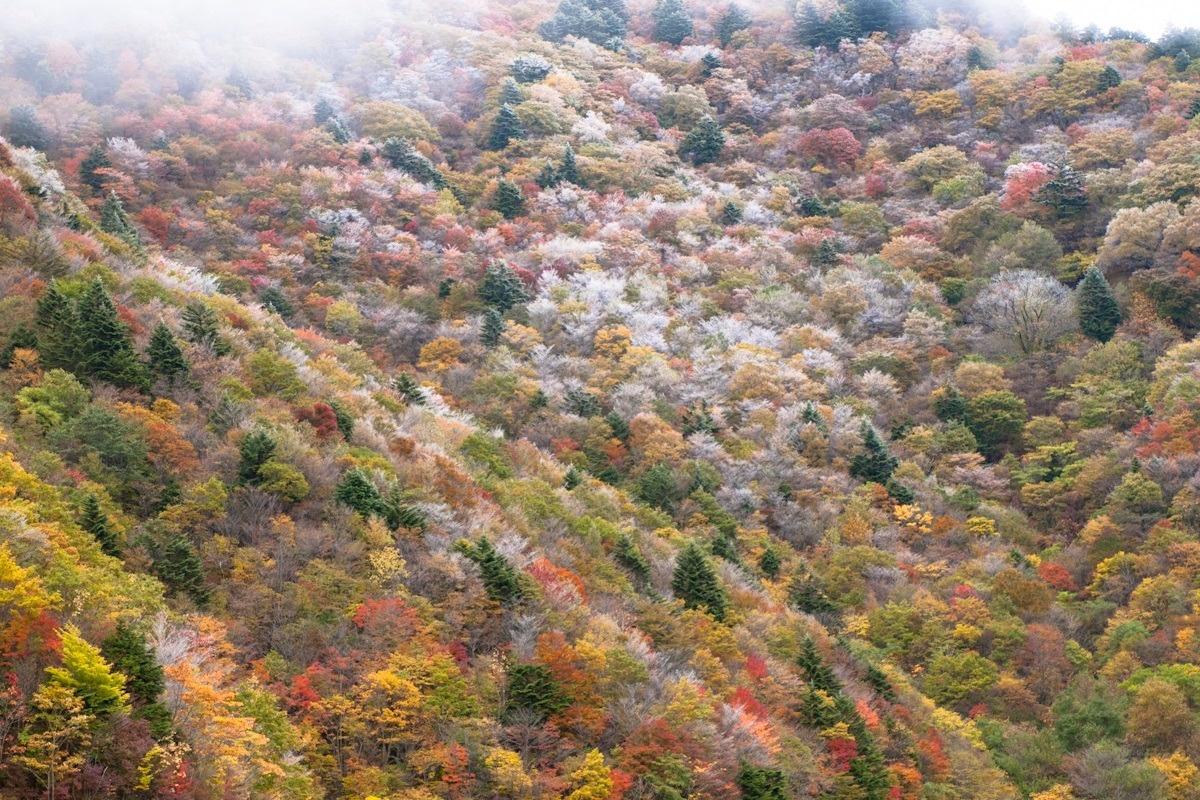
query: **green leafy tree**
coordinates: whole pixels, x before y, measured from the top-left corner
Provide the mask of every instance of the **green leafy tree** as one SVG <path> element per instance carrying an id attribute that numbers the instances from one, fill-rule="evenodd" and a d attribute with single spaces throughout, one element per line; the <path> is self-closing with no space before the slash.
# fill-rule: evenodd
<path id="1" fill-rule="evenodd" d="M 106 148 L 101 143 L 93 146 L 80 164 L 79 172 L 81 183 L 91 188 L 92 192 L 97 195 L 102 191 L 104 179 L 103 175 L 98 174 L 98 170 L 111 167 L 111 163 L 107 156 Z"/>
<path id="2" fill-rule="evenodd" d="M 502 312 L 506 312 L 519 303 L 525 303 L 531 298 L 524 284 L 508 264 L 500 263 L 488 268 L 478 290 L 479 297 L 485 304 Z"/>
<path id="3" fill-rule="evenodd" d="M 500 109 L 493 121 L 487 141 L 487 148 L 493 150 L 503 150 L 511 141 L 525 139 L 525 133 L 519 118 L 509 105 L 505 104 Z"/>
<path id="4" fill-rule="evenodd" d="M 86 712 L 83 701 L 68 687 L 54 681 L 47 681 L 41 685 L 30 700 L 31 712 L 26 726 L 21 732 L 21 751 L 13 757 L 13 763 L 31 772 L 45 789 L 48 800 L 58 800 L 60 787 L 85 764 L 95 718 Z"/>
<path id="5" fill-rule="evenodd" d="M 982 393 L 970 400 L 969 428 L 979 442 L 980 450 L 985 456 L 995 457 L 1004 446 L 1013 442 L 1020 434 L 1027 419 L 1026 405 L 1024 401 L 1008 390 L 993 390 Z"/>
<path id="6" fill-rule="evenodd" d="M 1099 269 L 1094 266 L 1088 269 L 1076 290 L 1075 298 L 1081 331 L 1088 337 L 1103 343 L 1111 339 L 1122 320 L 1120 309 L 1109 284 Z"/>
<path id="7" fill-rule="evenodd" d="M 190 368 L 187 359 L 170 329 L 161 320 L 153 330 L 145 352 L 150 370 L 153 374 L 165 379 L 172 385 L 177 377 L 187 374 Z"/>
<path id="8" fill-rule="evenodd" d="M 951 653 L 935 657 L 930 664 L 924 683 L 924 691 L 931 698 L 944 706 L 955 706 L 974 697 L 994 684 L 998 676 L 998 670 L 993 663 L 973 650 L 960 653 Z"/>
<path id="9" fill-rule="evenodd" d="M 46 668 L 47 680 L 69 689 L 82 700 L 85 712 L 98 717 L 103 717 L 127 709 L 128 696 L 125 690 L 125 676 L 118 672 L 114 672 L 99 650 L 84 639 L 75 626 L 69 625 L 58 631 L 61 644 L 61 667 Z"/>
<path id="10" fill-rule="evenodd" d="M 498 344 L 504 331 L 505 325 L 502 314 L 496 308 L 490 308 L 484 313 L 479 340 L 488 348 L 493 348 Z"/>
<path id="11" fill-rule="evenodd" d="M 687 608 L 705 610 L 716 620 L 723 621 L 727 609 L 728 599 L 709 560 L 699 546 L 694 542 L 690 542 L 679 555 L 672 582 L 672 589 L 677 597 L 683 600 Z"/>
<path id="12" fill-rule="evenodd" d="M 505 219 L 512 219 L 520 215 L 524 207 L 524 197 L 519 187 L 507 180 L 499 180 L 493 203 L 494 209 L 500 212 Z"/>
<path id="13" fill-rule="evenodd" d="M 97 498 L 94 494 L 88 494 L 84 500 L 83 513 L 80 519 L 80 527 L 92 535 L 97 541 L 105 554 L 115 557 L 120 557 L 121 550 L 117 533 L 112 527 L 107 516 L 103 511 Z"/>
<path id="14" fill-rule="evenodd" d="M 687 9 L 682 0 L 659 0 L 654 12 L 654 38 L 658 41 L 678 46 L 682 41 L 693 33 L 693 21 Z"/>
<path id="15" fill-rule="evenodd" d="M 714 30 L 720 43 L 723 48 L 729 46 L 735 34 L 750 27 L 752 23 L 752 19 L 741 6 L 736 3 L 731 3 L 727 10 L 719 17 L 714 25 Z"/>
<path id="16" fill-rule="evenodd" d="M 693 164 L 699 165 L 715 161 L 720 155 L 725 143 L 725 136 L 719 124 L 713 117 L 706 115 L 697 124 L 685 137 L 679 148 L 679 155 L 689 157 Z"/>

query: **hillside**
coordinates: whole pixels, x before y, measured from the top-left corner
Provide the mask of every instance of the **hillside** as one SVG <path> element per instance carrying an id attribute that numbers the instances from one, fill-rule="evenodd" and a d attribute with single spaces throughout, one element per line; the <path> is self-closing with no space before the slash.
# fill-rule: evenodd
<path id="1" fill-rule="evenodd" d="M 1171 30 L 1160 39 L 1010 18 L 964 3 L 849 0 L 839 3 L 528 0 L 394 5 L 388 23 L 359 38 L 332 29 L 311 49 L 129 30 L 0 40 L 0 742 L 0 798 L 683 800 L 1128 800 L 1200 798 L 1200 92 L 1200 32 Z"/>

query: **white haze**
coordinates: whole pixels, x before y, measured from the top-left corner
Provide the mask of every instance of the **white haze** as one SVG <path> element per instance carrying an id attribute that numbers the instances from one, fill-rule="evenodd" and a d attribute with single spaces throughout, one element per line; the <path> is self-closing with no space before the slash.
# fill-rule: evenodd
<path id="1" fill-rule="evenodd" d="M 1061 15 L 1068 17 L 1079 29 L 1094 24 L 1103 31 L 1116 27 L 1134 31 L 1140 31 L 1153 38 L 1158 38 L 1169 25 L 1177 28 L 1200 27 L 1200 3 L 1193 0 L 1027 0 L 1026 4 L 1031 14 L 1053 19 Z"/>

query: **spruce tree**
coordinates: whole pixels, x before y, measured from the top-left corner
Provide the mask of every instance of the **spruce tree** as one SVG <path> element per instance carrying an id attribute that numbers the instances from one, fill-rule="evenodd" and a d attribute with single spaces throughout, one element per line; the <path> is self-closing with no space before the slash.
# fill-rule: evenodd
<path id="1" fill-rule="evenodd" d="M 376 516 L 385 516 L 386 509 L 382 496 L 372 481 L 362 470 L 355 468 L 345 473 L 335 490 L 335 500 L 349 507 L 365 517 Z"/>
<path id="2" fill-rule="evenodd" d="M 679 555 L 672 582 L 672 589 L 677 597 L 683 600 L 688 609 L 703 609 L 718 621 L 723 621 L 727 608 L 727 599 L 724 591 L 709 560 L 695 542 L 690 542 Z"/>
<path id="3" fill-rule="evenodd" d="M 336 109 L 328 99 L 324 98 L 320 98 L 314 105 L 314 124 L 319 126 L 324 124 L 329 120 L 335 117 L 337 113 Z"/>
<path id="4" fill-rule="evenodd" d="M 418 152 L 407 140 L 394 138 L 386 139 L 381 150 L 382 155 L 394 168 L 402 170 L 418 180 L 440 190 L 450 187 L 448 181 L 429 159 Z"/>
<path id="5" fill-rule="evenodd" d="M 1120 309 L 1107 281 L 1099 269 L 1093 266 L 1088 270 L 1076 291 L 1076 303 L 1081 331 L 1087 336 L 1103 343 L 1111 339 L 1122 320 Z"/>
<path id="6" fill-rule="evenodd" d="M 650 578 L 651 565 L 627 533 L 623 532 L 618 537 L 613 553 L 617 563 L 631 573 L 640 581 L 646 581 Z"/>
<path id="7" fill-rule="evenodd" d="M 863 450 L 853 457 L 849 471 L 852 476 L 865 481 L 887 485 L 899 461 L 889 453 L 873 427 L 868 421 L 864 420 L 860 428 L 863 441 Z"/>
<path id="8" fill-rule="evenodd" d="M 101 652 L 111 665 L 126 676 L 125 687 L 135 702 L 145 704 L 156 702 L 166 688 L 163 669 L 157 662 L 154 649 L 149 645 L 144 634 L 119 622 L 114 632 L 102 643 Z"/>
<path id="9" fill-rule="evenodd" d="M 558 180 L 563 181 L 577 185 L 580 185 L 580 178 L 576 160 L 576 156 L 571 146 L 568 144 L 564 151 L 562 159 L 556 171 Z"/>
<path id="10" fill-rule="evenodd" d="M 481 327 L 480 340 L 486 347 L 493 348 L 499 343 L 504 330 L 505 325 L 502 314 L 496 308 L 490 308 L 484 314 Z"/>
<path id="11" fill-rule="evenodd" d="M 209 598 L 209 590 L 204 586 L 205 575 L 202 561 L 190 541 L 181 533 L 177 532 L 169 537 L 163 545 L 154 560 L 155 573 L 171 593 L 182 593 L 188 595 L 199 606 L 204 606 Z"/>
<path id="12" fill-rule="evenodd" d="M 777 577 L 782 565 L 782 561 L 777 551 L 773 547 L 768 547 L 764 551 L 759 561 L 759 565 L 760 569 L 766 577 L 773 579 Z"/>
<path id="13" fill-rule="evenodd" d="M 654 38 L 658 41 L 678 46 L 682 41 L 693 33 L 693 24 L 692 19 L 686 7 L 681 0 L 659 0 L 654 13 Z"/>
<path id="14" fill-rule="evenodd" d="M 743 761 L 737 775 L 737 783 L 741 793 L 742 800 L 786 800 L 789 796 L 786 789 L 787 784 L 785 774 L 780 770 L 756 767 Z"/>
<path id="15" fill-rule="evenodd" d="M 658 508 L 668 513 L 674 513 L 677 504 L 684 496 L 674 472 L 667 464 L 658 464 L 645 472 L 642 476 L 639 483 L 639 494 L 642 500 L 653 507 Z"/>
<path id="16" fill-rule="evenodd" d="M 848 0 L 848 13 L 852 16 L 859 34 L 866 36 L 873 32 L 885 32 L 891 35 L 898 33 L 904 22 L 904 4 L 898 0 Z"/>
<path id="17" fill-rule="evenodd" d="M 519 118 L 509 105 L 504 104 L 493 121 L 487 143 L 488 150 L 503 150 L 511 141 L 524 139 L 525 134 Z"/>
<path id="18" fill-rule="evenodd" d="M 1192 58 L 1186 49 L 1181 49 L 1176 55 L 1174 59 L 1174 67 L 1177 72 L 1186 72 L 1190 66 Z"/>
<path id="19" fill-rule="evenodd" d="M 493 204 L 494 209 L 500 212 L 505 219 L 512 219 L 520 215 L 524 206 L 524 198 L 519 187 L 510 181 L 502 179 L 498 184 Z"/>
<path id="20" fill-rule="evenodd" d="M 259 298 L 264 309 L 277 314 L 286 320 L 290 319 L 295 312 L 294 307 L 287 297 L 279 287 L 272 285 L 264 289 Z"/>
<path id="21" fill-rule="evenodd" d="M 97 277 L 85 290 L 77 305 L 79 332 L 78 351 L 74 359 L 81 375 L 122 387 L 147 388 L 149 381 L 149 375 L 136 356 L 127 326 L 119 319 L 115 305 L 101 281 Z"/>
<path id="22" fill-rule="evenodd" d="M 1200 115 L 1200 96 L 1197 96 L 1192 102 L 1189 107 L 1185 112 L 1184 116 L 1188 119 L 1192 119 Z"/>
<path id="23" fill-rule="evenodd" d="M 933 409 L 938 418 L 945 422 L 966 422 L 969 417 L 970 409 L 968 400 L 953 384 L 949 384 L 933 393 Z"/>
<path id="24" fill-rule="evenodd" d="M 238 483 L 243 484 L 257 485 L 259 481 L 259 469 L 274 456 L 277 446 L 276 442 L 269 432 L 263 429 L 256 429 L 246 434 L 239 445 L 239 451 L 240 459 L 238 469 Z"/>
<path id="25" fill-rule="evenodd" d="M 105 147 L 101 144 L 97 144 L 90 149 L 87 156 L 81 161 L 79 170 L 81 183 L 91 188 L 94 194 L 98 194 L 102 191 L 104 176 L 97 174 L 97 170 L 110 167 L 111 163 L 107 156 Z"/>
<path id="26" fill-rule="evenodd" d="M 700 61 L 701 67 L 701 76 L 705 78 L 711 77 L 716 69 L 722 68 L 723 64 L 720 57 L 716 53 L 710 52 L 706 52 L 702 57 Z"/>
<path id="27" fill-rule="evenodd" d="M 692 163 L 698 165 L 713 162 L 719 157 L 725 142 L 725 137 L 720 126 L 713 117 L 705 115 L 687 135 L 679 147 L 679 153 L 683 156 L 690 156 Z"/>
<path id="28" fill-rule="evenodd" d="M 338 145 L 344 145 L 350 142 L 353 137 L 349 129 L 340 117 L 334 116 L 324 123 L 324 127 Z"/>
<path id="29" fill-rule="evenodd" d="M 27 327 L 24 323 L 20 323 L 13 332 L 8 343 L 0 352 L 0 369 L 6 369 L 10 367 L 17 349 L 38 349 L 38 337 L 35 331 Z"/>
<path id="30" fill-rule="evenodd" d="M 510 78 L 506 78 L 503 82 L 501 88 L 500 101 L 501 105 L 518 106 L 526 100 L 520 87 L 514 79 Z"/>
<path id="31" fill-rule="evenodd" d="M 49 146 L 50 142 L 45 128 L 39 120 L 33 107 L 28 105 L 22 105 L 14 108 L 10 111 L 9 122 L 6 130 L 8 142 L 15 147 L 27 147 L 42 151 L 46 150 Z"/>
<path id="32" fill-rule="evenodd" d="M 524 590 L 521 584 L 519 575 L 503 556 L 496 551 L 490 540 L 485 537 L 481 537 L 474 544 L 462 538 L 455 543 L 455 548 L 478 566 L 487 593 L 491 599 L 501 603 L 516 602 L 524 597 Z"/>
<path id="33" fill-rule="evenodd" d="M 505 313 L 514 306 L 530 299 L 528 292 L 524 284 L 512 269 L 506 264 L 501 263 L 489 267 L 478 289 L 479 298 L 486 304 Z"/>
<path id="34" fill-rule="evenodd" d="M 222 339 L 217 315 L 209 306 L 202 301 L 198 300 L 188 304 L 182 313 L 184 333 L 187 340 L 195 344 L 208 348 L 218 355 L 227 355 L 230 351 L 230 347 Z"/>
<path id="35" fill-rule="evenodd" d="M 731 3 L 725 13 L 720 16 L 714 26 L 714 31 L 722 48 L 728 47 L 736 33 L 750 27 L 752 20 L 746 12 L 736 3 Z"/>
<path id="36" fill-rule="evenodd" d="M 1100 76 L 1098 83 L 1098 91 L 1102 92 L 1119 86 L 1122 80 L 1120 74 L 1110 65 L 1106 65 Z"/>
<path id="37" fill-rule="evenodd" d="M 101 212 L 100 223 L 101 230 L 114 236 L 124 242 L 135 251 L 139 251 L 141 247 L 140 237 L 131 222 L 119 198 L 115 192 L 111 192 L 105 202 Z"/>
<path id="38" fill-rule="evenodd" d="M 393 380 L 393 387 L 404 399 L 408 403 L 412 405 L 425 405 L 426 401 L 425 395 L 416 379 L 409 373 L 405 372 L 400 374 Z"/>
<path id="39" fill-rule="evenodd" d="M 41 361 L 45 367 L 72 370 L 80 343 L 79 322 L 75 304 L 63 293 L 57 281 L 51 281 L 44 295 L 37 301 L 37 323 L 39 327 L 38 346 Z"/>
<path id="40" fill-rule="evenodd" d="M 153 330 L 145 352 L 149 368 L 152 373 L 167 380 L 172 386 L 177 376 L 186 375 L 189 370 L 189 365 L 183 352 L 171 331 L 161 320 Z"/>
<path id="41" fill-rule="evenodd" d="M 508 669 L 507 694 L 507 702 L 504 709 L 504 717 L 511 717 L 513 712 L 522 710 L 532 712 L 543 722 L 550 716 L 569 708 L 573 700 L 565 693 L 549 667 L 541 664 L 516 664 Z"/>
<path id="42" fill-rule="evenodd" d="M 1064 163 L 1058 169 L 1056 176 L 1040 188 L 1036 196 L 1036 202 L 1049 209 L 1058 221 L 1077 217 L 1087 210 L 1088 199 L 1083 180 L 1075 170 Z"/>
<path id="43" fill-rule="evenodd" d="M 118 537 L 101 507 L 98 498 L 92 494 L 88 494 L 84 500 L 83 511 L 79 524 L 81 528 L 91 534 L 97 541 L 102 551 L 109 556 L 119 557 L 121 553 Z"/>

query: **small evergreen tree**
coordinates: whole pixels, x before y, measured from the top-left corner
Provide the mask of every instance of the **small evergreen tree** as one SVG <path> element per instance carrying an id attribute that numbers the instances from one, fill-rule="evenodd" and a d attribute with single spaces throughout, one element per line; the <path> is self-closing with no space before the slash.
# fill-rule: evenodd
<path id="1" fill-rule="evenodd" d="M 339 432 L 341 433 L 346 441 L 349 441 L 353 432 L 355 422 L 354 418 L 349 411 L 341 403 L 336 400 L 331 399 L 328 404 L 333 410 Z"/>
<path id="2" fill-rule="evenodd" d="M 239 451 L 240 459 L 238 469 L 238 483 L 243 484 L 256 485 L 260 482 L 259 472 L 262 466 L 273 458 L 278 444 L 268 431 L 260 428 L 250 432 L 244 437 L 239 445 Z"/>
<path id="3" fill-rule="evenodd" d="M 627 533 L 623 532 L 618 537 L 613 553 L 618 564 L 633 574 L 636 579 L 642 582 L 646 581 L 650 578 L 651 565 Z"/>
<path id="4" fill-rule="evenodd" d="M 1050 210 L 1057 221 L 1078 217 L 1086 211 L 1088 203 L 1088 197 L 1082 178 L 1070 165 L 1063 164 L 1058 169 L 1056 176 L 1040 188 L 1035 198 L 1036 202 Z"/>
<path id="5" fill-rule="evenodd" d="M 728 200 L 723 204 L 717 221 L 724 226 L 731 226 L 741 224 L 743 217 L 743 213 L 741 208 L 732 200 Z"/>
<path id="6" fill-rule="evenodd" d="M 1087 336 L 1103 343 L 1111 339 L 1122 320 L 1118 304 L 1107 281 L 1098 268 L 1092 266 L 1085 274 L 1076 291 L 1075 298 L 1081 331 Z"/>
<path id="7" fill-rule="evenodd" d="M 1106 65 L 1100 76 L 1098 84 L 1098 91 L 1102 92 L 1119 86 L 1122 80 L 1120 74 L 1110 65 Z"/>
<path id="8" fill-rule="evenodd" d="M 231 349 L 222 339 L 217 315 L 209 306 L 202 301 L 198 300 L 189 303 L 182 313 L 184 333 L 187 340 L 195 344 L 208 348 L 218 355 L 227 355 Z"/>
<path id="9" fill-rule="evenodd" d="M 259 298 L 264 309 L 277 314 L 285 320 L 290 319 L 295 312 L 294 306 L 279 287 L 272 285 L 264 289 Z"/>
<path id="10" fill-rule="evenodd" d="M 1184 116 L 1188 119 L 1192 119 L 1200 115 L 1200 96 L 1197 96 L 1192 102 L 1189 107 L 1185 112 Z"/>
<path id="11" fill-rule="evenodd" d="M 106 200 L 101 212 L 100 223 L 100 229 L 123 241 L 136 252 L 141 251 L 141 242 L 140 237 L 129 218 L 118 196 L 113 191 Z"/>
<path id="12" fill-rule="evenodd" d="M 450 187 L 448 181 L 429 159 L 419 152 L 406 140 L 392 137 L 386 140 L 383 145 L 381 152 L 383 156 L 395 168 L 406 172 L 416 179 L 440 190 Z"/>
<path id="13" fill-rule="evenodd" d="M 517 106 L 525 101 L 525 97 L 520 87 L 514 79 L 510 78 L 506 78 L 503 82 L 501 87 L 500 100 L 501 105 Z"/>
<path id="14" fill-rule="evenodd" d="M 658 464 L 646 471 L 642 476 L 639 483 L 639 495 L 644 502 L 669 513 L 674 513 L 678 502 L 685 496 L 673 471 L 667 464 Z"/>
<path id="15" fill-rule="evenodd" d="M 753 22 L 750 16 L 736 3 L 732 3 L 725 12 L 717 20 L 714 26 L 714 31 L 722 48 L 728 47 L 736 33 L 749 28 Z"/>
<path id="16" fill-rule="evenodd" d="M 725 137 L 720 126 L 713 117 L 706 115 L 697 124 L 685 137 L 679 148 L 680 155 L 690 157 L 693 164 L 698 165 L 713 162 L 719 157 L 725 142 Z"/>
<path id="17" fill-rule="evenodd" d="M 690 542 L 679 555 L 672 582 L 672 589 L 677 597 L 683 600 L 688 609 L 703 609 L 718 621 L 723 621 L 727 607 L 727 598 L 708 559 L 694 541 Z"/>
<path id="18" fill-rule="evenodd" d="M 966 422 L 969 417 L 969 401 L 953 384 L 949 384 L 933 393 L 933 409 L 938 418 L 945 422 Z"/>
<path id="19" fill-rule="evenodd" d="M 355 468 L 347 471 L 339 482 L 335 490 L 335 500 L 349 507 L 365 517 L 376 516 L 385 516 L 386 508 L 382 497 L 375 485 L 365 473 L 360 469 Z"/>
<path id="20" fill-rule="evenodd" d="M 183 352 L 174 336 L 166 325 L 161 320 L 153 330 L 145 352 L 151 373 L 167 380 L 172 386 L 177 376 L 186 375 L 189 370 L 189 365 Z"/>
<path id="21" fill-rule="evenodd" d="M 564 151 L 562 159 L 556 171 L 558 180 L 563 181 L 577 185 L 580 185 L 580 178 L 575 154 L 571 146 L 568 144 Z"/>
<path id="22" fill-rule="evenodd" d="M 520 215 L 524 206 L 524 198 L 520 188 L 510 181 L 503 179 L 499 181 L 494 200 L 493 206 L 495 210 L 500 212 L 505 219 L 512 219 Z"/>
<path id="23" fill-rule="evenodd" d="M 94 494 L 88 494 L 84 500 L 83 511 L 79 524 L 81 528 L 89 533 L 96 539 L 104 553 L 110 556 L 119 557 L 121 550 L 117 534 L 113 529 L 97 498 Z"/>
<path id="24" fill-rule="evenodd" d="M 344 145 L 350 142 L 353 137 L 349 129 L 340 117 L 335 116 L 326 121 L 324 127 L 329 133 L 335 142 L 340 145 Z"/>
<path id="25" fill-rule="evenodd" d="M 854 19 L 854 27 L 859 35 L 866 36 L 874 32 L 884 32 L 894 36 L 898 33 L 905 21 L 905 11 L 904 4 L 898 0 L 850 0 L 847 4 L 847 13 Z"/>
<path id="26" fill-rule="evenodd" d="M 102 191 L 104 178 L 96 171 L 106 168 L 111 167 L 111 163 L 107 156 L 106 149 L 101 143 L 93 146 L 80 164 L 79 172 L 81 183 L 91 188 L 92 192 L 97 195 Z"/>
<path id="27" fill-rule="evenodd" d="M 488 268 L 478 290 L 479 297 L 486 304 L 502 312 L 506 312 L 519 303 L 527 302 L 530 297 L 523 282 L 507 264 L 499 263 Z"/>
<path id="28" fill-rule="evenodd" d="M 413 376 L 406 372 L 402 372 L 393 380 L 393 387 L 404 399 L 408 403 L 412 405 L 425 405 L 426 401 L 425 395 L 419 384 Z"/>
<path id="29" fill-rule="evenodd" d="M 136 356 L 127 326 L 120 320 L 114 303 L 101 281 L 97 277 L 84 291 L 77 305 L 78 331 L 78 349 L 74 357 L 76 371 L 79 375 L 107 382 L 120 387 L 148 388 L 149 375 Z"/>
<path id="30" fill-rule="evenodd" d="M 158 577 L 168 589 L 170 593 L 182 593 L 188 595 L 197 605 L 202 607 L 208 603 L 209 591 L 204 585 L 205 575 L 202 561 L 191 543 L 183 533 L 176 532 L 165 541 L 154 559 L 155 571 Z"/>
<path id="31" fill-rule="evenodd" d="M 505 717 L 510 718 L 513 712 L 521 710 L 533 712 L 541 722 L 571 706 L 572 700 L 563 690 L 550 668 L 539 664 L 516 664 L 508 669 L 507 700 L 504 711 Z"/>
<path id="32" fill-rule="evenodd" d="M 746 762 L 742 762 L 736 778 L 738 786 L 741 791 L 742 800 L 788 800 L 786 777 L 782 771 L 773 769 L 756 767 Z"/>
<path id="33" fill-rule="evenodd" d="M 38 349 L 38 337 L 35 331 L 27 327 L 24 323 L 20 323 L 13 332 L 8 343 L 0 352 L 0 369 L 6 369 L 10 367 L 17 349 Z"/>
<path id="34" fill-rule="evenodd" d="M 337 111 L 333 104 L 326 98 L 322 97 L 314 104 L 314 124 L 318 126 L 323 125 L 337 115 Z"/>
<path id="35" fill-rule="evenodd" d="M 768 547 L 764 551 L 759 561 L 759 565 L 760 569 L 766 577 L 773 579 L 777 577 L 782 565 L 782 561 L 777 551 L 773 547 Z"/>
<path id="36" fill-rule="evenodd" d="M 534 83 L 542 80 L 548 76 L 552 69 L 551 63 L 537 54 L 517 56 L 509 65 L 510 72 L 518 83 Z"/>
<path id="37" fill-rule="evenodd" d="M 1190 55 L 1186 49 L 1181 49 L 1176 55 L 1174 59 L 1174 67 L 1177 72 L 1186 72 L 1190 66 L 1192 60 Z"/>
<path id="38" fill-rule="evenodd" d="M 488 149 L 495 150 L 503 150 L 511 141 L 524 139 L 525 134 L 519 118 L 509 105 L 504 104 L 493 121 L 487 142 Z"/>
<path id="39" fill-rule="evenodd" d="M 157 701 L 165 689 L 164 669 L 157 663 L 154 650 L 148 643 L 144 635 L 122 623 L 118 623 L 114 632 L 102 643 L 101 652 L 112 665 L 126 676 L 125 688 L 134 700 L 141 703 L 151 703 Z"/>
<path id="40" fill-rule="evenodd" d="M 849 471 L 852 476 L 868 482 L 874 482 L 885 486 L 889 483 L 892 473 L 899 462 L 889 453 L 873 427 L 868 421 L 864 420 L 859 428 L 863 439 L 863 450 L 853 457 Z"/>
<path id="41" fill-rule="evenodd" d="M 480 340 L 485 347 L 492 348 L 499 344 L 505 325 L 502 314 L 496 308 L 489 308 L 484 314 L 481 327 Z"/>
<path id="42" fill-rule="evenodd" d="M 6 137 L 11 145 L 18 147 L 29 147 L 43 152 L 48 149 L 50 142 L 46 129 L 39 120 L 33 107 L 28 105 L 22 105 L 13 108 L 10 112 L 8 124 L 6 130 Z"/>
<path id="43" fill-rule="evenodd" d="M 622 0 L 562 0 L 554 17 L 538 25 L 538 34 L 549 41 L 562 42 L 568 35 L 586 39 L 596 44 L 614 49 L 613 44 L 619 45 L 625 34 L 629 15 Z"/>
<path id="44" fill-rule="evenodd" d="M 654 13 L 654 38 L 658 41 L 667 43 L 677 46 L 693 32 L 693 21 L 686 7 L 681 0 L 659 0 Z"/>
<path id="45" fill-rule="evenodd" d="M 42 363 L 49 368 L 60 368 L 70 370 L 74 365 L 74 360 L 79 350 L 80 342 L 79 322 L 75 304 L 63 293 L 57 281 L 51 281 L 44 295 L 37 301 L 37 323 L 40 329 L 38 350 Z"/>
<path id="46" fill-rule="evenodd" d="M 530 409 L 534 411 L 546 408 L 549 404 L 549 398 L 541 388 L 538 388 L 530 399 L 529 404 Z"/>
<path id="47" fill-rule="evenodd" d="M 705 78 L 711 77 L 716 69 L 722 68 L 723 64 L 720 57 L 716 53 L 708 52 L 703 55 L 700 61 L 701 67 L 701 76 Z"/>
<path id="48" fill-rule="evenodd" d="M 503 556 L 496 551 L 490 540 L 485 537 L 481 537 L 474 544 L 462 538 L 455 543 L 455 548 L 478 566 L 487 593 L 491 599 L 501 603 L 510 603 L 518 601 L 523 598 L 525 593 L 518 574 Z"/>

